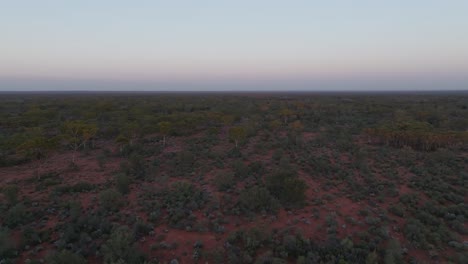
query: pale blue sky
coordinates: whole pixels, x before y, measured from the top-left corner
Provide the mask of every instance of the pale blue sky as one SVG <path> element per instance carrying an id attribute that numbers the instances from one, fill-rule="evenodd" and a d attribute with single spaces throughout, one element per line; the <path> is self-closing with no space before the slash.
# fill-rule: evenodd
<path id="1" fill-rule="evenodd" d="M 57 90 L 62 89 L 154 89 L 158 90 L 237 89 L 357 89 L 412 89 L 468 89 L 468 0 L 325 0 L 321 1 L 305 0 L 288 1 L 240 0 L 235 1 L 209 0 L 128 1 L 88 0 L 16 0 L 0 1 L 0 90 L 29 89 Z"/>

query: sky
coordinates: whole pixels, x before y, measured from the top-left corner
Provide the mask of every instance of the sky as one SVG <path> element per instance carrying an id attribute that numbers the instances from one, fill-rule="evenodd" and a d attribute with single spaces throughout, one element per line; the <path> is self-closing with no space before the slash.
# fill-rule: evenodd
<path id="1" fill-rule="evenodd" d="M 468 0 L 282 0 L 171 0 L 163 1 L 79 0 L 0 0 L 0 90 L 240 90 L 468 90 Z"/>

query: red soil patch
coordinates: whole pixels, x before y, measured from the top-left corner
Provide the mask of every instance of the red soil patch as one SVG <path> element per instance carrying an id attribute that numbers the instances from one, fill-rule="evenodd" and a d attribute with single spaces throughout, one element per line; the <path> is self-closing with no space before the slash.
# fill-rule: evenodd
<path id="1" fill-rule="evenodd" d="M 302 136 L 305 142 L 306 142 L 316 139 L 319 135 L 321 133 L 313 132 L 303 132 Z"/>

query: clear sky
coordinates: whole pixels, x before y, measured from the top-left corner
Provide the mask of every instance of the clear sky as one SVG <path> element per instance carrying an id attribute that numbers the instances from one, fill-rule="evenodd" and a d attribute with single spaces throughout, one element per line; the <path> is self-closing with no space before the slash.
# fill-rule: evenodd
<path id="1" fill-rule="evenodd" d="M 468 89 L 468 0 L 462 0 L 254 0 L 169 0 L 165 1 L 77 0 L 0 0 L 0 90 L 92 90 L 96 89 L 137 90 L 147 89 L 162 90 L 192 90 L 305 89 L 316 90 L 341 89 Z"/>

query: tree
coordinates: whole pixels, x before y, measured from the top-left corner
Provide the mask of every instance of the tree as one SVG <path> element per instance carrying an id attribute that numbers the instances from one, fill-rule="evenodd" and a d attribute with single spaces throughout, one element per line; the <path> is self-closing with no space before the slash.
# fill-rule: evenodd
<path id="1" fill-rule="evenodd" d="M 135 122 L 131 122 L 126 124 L 125 124 L 120 135 L 119 134 L 118 139 L 121 138 L 119 139 L 125 138 L 126 143 L 132 146 L 135 140 L 138 139 L 141 134 L 141 128 L 139 124 Z"/>
<path id="2" fill-rule="evenodd" d="M 284 124 L 287 124 L 288 123 L 288 119 L 293 113 L 294 112 L 287 108 L 282 108 L 280 111 L 280 115 L 282 116 Z"/>
<path id="3" fill-rule="evenodd" d="M 280 126 L 281 128 L 281 121 L 277 120 L 271 120 L 273 121 L 269 122 L 269 127 L 272 131 L 276 131 Z"/>
<path id="4" fill-rule="evenodd" d="M 302 123 L 298 120 L 295 121 L 289 125 L 293 133 L 294 133 L 296 144 L 298 144 L 298 141 L 300 133 L 303 131 L 304 127 Z"/>
<path id="5" fill-rule="evenodd" d="M 97 132 L 97 128 L 96 124 L 90 124 L 80 120 L 74 121 L 67 121 L 63 126 L 63 136 L 73 150 L 72 163 L 76 162 L 75 161 L 75 155 L 79 148 L 85 148 L 88 141 L 93 137 L 94 137 Z"/>
<path id="6" fill-rule="evenodd" d="M 27 134 L 27 140 L 18 146 L 17 151 L 22 154 L 31 159 L 38 161 L 34 173 L 40 179 L 40 174 L 39 170 L 43 164 L 41 161 L 46 161 L 49 154 L 54 148 L 56 144 L 55 138 L 47 138 L 43 133 L 42 129 L 38 128 L 32 128 Z"/>
<path id="7" fill-rule="evenodd" d="M 128 264 L 137 263 L 142 263 L 142 256 L 138 250 L 134 242 L 134 238 L 127 226 L 121 226 L 114 229 L 111 234 L 109 239 L 103 244 L 102 249 L 103 254 L 105 263 L 130 263 Z"/>
<path id="8" fill-rule="evenodd" d="M 240 126 L 234 126 L 236 127 L 232 127 L 229 131 L 229 138 L 235 142 L 236 149 L 238 146 L 238 142 L 245 139 L 246 137 L 246 132 L 244 128 Z"/>
<path id="9" fill-rule="evenodd" d="M 376 264 L 380 263 L 378 261 L 378 256 L 375 250 L 373 251 L 367 255 L 365 264 Z"/>
<path id="10" fill-rule="evenodd" d="M 223 115 L 222 118 L 223 124 L 227 126 L 228 126 L 232 125 L 235 120 L 235 116 L 231 115 Z"/>
<path id="11" fill-rule="evenodd" d="M 170 122 L 164 121 L 159 123 L 158 124 L 158 128 L 159 132 L 163 135 L 163 146 L 167 145 L 166 144 L 166 137 L 170 132 L 172 128 L 172 124 Z"/>
<path id="12" fill-rule="evenodd" d="M 130 141 L 129 141 L 128 137 L 123 134 L 119 134 L 115 140 L 116 144 L 117 142 L 119 146 L 119 152 L 122 154 L 124 150 L 124 147 L 129 144 Z"/>

